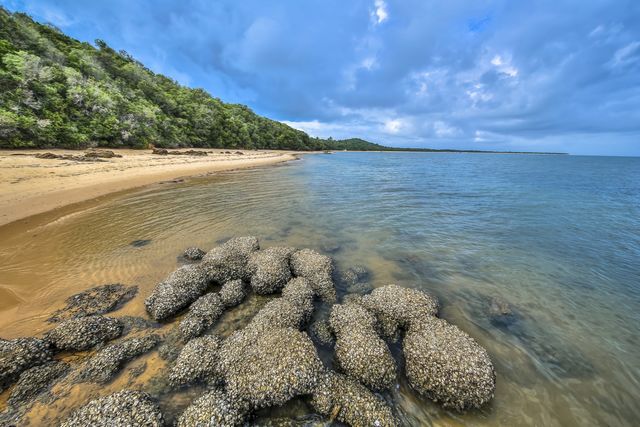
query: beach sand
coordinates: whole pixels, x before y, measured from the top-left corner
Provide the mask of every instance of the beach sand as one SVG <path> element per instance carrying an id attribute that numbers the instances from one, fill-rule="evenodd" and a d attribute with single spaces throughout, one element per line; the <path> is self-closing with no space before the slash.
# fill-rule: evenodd
<path id="1" fill-rule="evenodd" d="M 81 162 L 69 160 L 35 158 L 35 154 L 47 152 L 58 154 L 83 155 L 83 151 L 59 150 L 0 150 L 0 226 L 28 217 L 68 205 L 85 201 L 108 194 L 169 180 L 208 173 L 261 166 L 292 160 L 296 158 L 296 152 L 270 151 L 240 151 L 244 154 L 224 154 L 221 149 L 195 149 L 199 151 L 207 151 L 208 156 L 172 155 L 157 155 L 148 150 L 114 149 L 123 158 L 109 158 L 102 162 Z"/>

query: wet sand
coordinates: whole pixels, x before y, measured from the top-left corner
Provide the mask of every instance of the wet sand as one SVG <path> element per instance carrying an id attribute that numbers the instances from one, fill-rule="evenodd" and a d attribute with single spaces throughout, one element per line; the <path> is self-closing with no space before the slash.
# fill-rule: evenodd
<path id="1" fill-rule="evenodd" d="M 223 150 L 195 149 L 199 151 L 207 151 L 208 156 L 168 155 L 153 155 L 150 150 L 117 149 L 112 150 L 123 157 L 106 159 L 96 162 L 81 162 L 69 160 L 35 158 L 35 154 L 49 152 L 60 154 L 83 155 L 82 151 L 60 150 L 0 150 L 0 226 L 31 216 L 112 193 L 144 186 L 153 183 L 209 173 L 262 166 L 296 159 L 296 153 L 279 151 L 242 151 L 243 154 L 223 154 Z"/>

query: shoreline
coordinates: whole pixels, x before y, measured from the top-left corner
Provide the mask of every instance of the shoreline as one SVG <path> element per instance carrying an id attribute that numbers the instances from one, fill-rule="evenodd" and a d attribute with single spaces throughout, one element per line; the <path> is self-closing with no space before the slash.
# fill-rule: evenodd
<path id="1" fill-rule="evenodd" d="M 152 154 L 150 150 L 108 149 L 123 157 L 105 159 L 95 162 L 80 162 L 69 160 L 35 158 L 35 154 L 49 152 L 61 155 L 65 154 L 76 155 L 83 153 L 75 150 L 52 149 L 48 150 L 0 150 L 0 227 L 37 215 L 118 192 L 134 189 L 157 183 L 211 173 L 271 165 L 297 159 L 301 153 L 292 151 L 238 150 L 224 154 L 222 149 L 209 149 L 191 149 L 207 152 L 207 156 L 163 155 Z"/>

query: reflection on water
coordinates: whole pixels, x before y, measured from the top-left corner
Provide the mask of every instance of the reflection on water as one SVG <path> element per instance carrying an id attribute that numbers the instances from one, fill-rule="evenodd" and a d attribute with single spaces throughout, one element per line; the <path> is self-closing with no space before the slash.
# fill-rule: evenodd
<path id="1" fill-rule="evenodd" d="M 121 282 L 140 285 L 140 295 L 115 314 L 144 316 L 143 299 L 157 282 L 177 266 L 177 256 L 188 245 L 208 249 L 230 236 L 251 234 L 261 237 L 262 246 L 281 244 L 318 249 L 333 256 L 340 270 L 359 264 L 369 268 L 373 287 L 394 283 L 426 289 L 441 298 L 443 316 L 475 337 L 492 355 L 498 374 L 496 400 L 483 410 L 461 415 L 444 411 L 413 394 L 404 380 L 390 396 L 406 424 L 473 425 L 637 425 L 640 415 L 636 399 L 640 392 L 640 360 L 637 356 L 640 329 L 640 159 L 582 157 L 392 153 L 341 153 L 311 156 L 283 166 L 230 173 L 115 196 L 0 229 L 0 329 L 4 338 L 42 333 L 49 327 L 44 320 L 70 295 L 96 284 Z M 35 406 L 30 418 L 35 425 L 63 416 L 88 397 L 138 384 L 162 397 L 162 407 L 174 415 L 202 391 L 195 388 L 167 394 L 163 381 L 164 362 L 156 350 L 130 364 L 109 386 L 75 385 L 55 407 Z M 216 328 L 222 335 L 243 324 L 265 301 L 256 300 L 227 314 Z M 487 314 L 493 297 L 500 297 L 514 308 L 510 322 L 495 321 Z M 294 401 L 285 408 L 261 415 L 303 414 L 310 410 L 303 401 Z"/>

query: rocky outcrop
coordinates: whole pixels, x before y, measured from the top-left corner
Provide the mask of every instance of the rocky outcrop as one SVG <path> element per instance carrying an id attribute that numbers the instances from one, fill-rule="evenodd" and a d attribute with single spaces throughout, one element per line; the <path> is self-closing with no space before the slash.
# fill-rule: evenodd
<path id="1" fill-rule="evenodd" d="M 118 308 L 133 298 L 137 295 L 138 286 L 128 286 L 121 284 L 107 284 L 91 288 L 67 298 L 65 307 L 55 312 L 48 320 L 50 322 L 57 322 L 71 318 L 77 318 L 100 314 L 105 314 Z"/>
<path id="2" fill-rule="evenodd" d="M 308 279 L 312 286 L 316 295 L 326 302 L 335 302 L 336 298 L 336 293 L 334 284 L 332 279 L 333 269 L 333 263 L 330 257 L 322 255 L 317 252 L 310 249 L 303 249 L 295 252 L 291 256 L 290 263 L 293 274 Z"/>
<path id="3" fill-rule="evenodd" d="M 52 359 L 52 353 L 49 342 L 36 338 L 19 338 L 11 340 L 4 340 L 0 339 L 0 392 L 17 379 L 22 372 L 30 368 L 44 363 Z"/>
<path id="4" fill-rule="evenodd" d="M 113 318 L 96 315 L 74 319 L 70 319 L 61 323 L 55 328 L 45 334 L 45 338 L 58 350 L 78 351 L 87 350 L 95 346 L 117 338 L 121 335 L 123 328 L 123 324 L 118 320 Z"/>
<path id="5" fill-rule="evenodd" d="M 154 320 L 162 320 L 176 314 L 201 296 L 206 290 L 208 286 L 208 281 L 205 271 L 198 265 L 187 265 L 179 268 L 168 276 L 166 279 L 157 285 L 152 293 L 145 301 L 145 306 L 147 311 Z"/>

